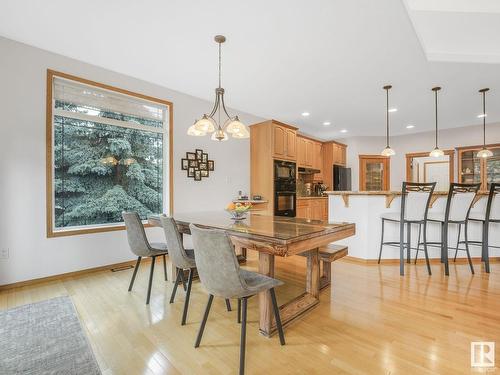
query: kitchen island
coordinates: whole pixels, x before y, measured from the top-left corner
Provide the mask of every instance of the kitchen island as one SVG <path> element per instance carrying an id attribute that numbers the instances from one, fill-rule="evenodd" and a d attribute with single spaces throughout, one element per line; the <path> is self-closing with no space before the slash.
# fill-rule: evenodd
<path id="1" fill-rule="evenodd" d="M 325 193 L 329 196 L 328 213 L 329 222 L 352 222 L 356 224 L 356 235 L 339 242 L 349 247 L 349 256 L 370 261 L 377 260 L 380 247 L 381 225 L 380 215 L 389 212 L 399 212 L 401 204 L 401 191 L 381 191 L 377 192 L 369 191 L 329 191 Z M 445 211 L 447 192 L 435 192 L 432 197 L 429 213 Z M 399 224 L 387 222 L 385 228 L 385 241 L 399 241 Z M 440 241 L 440 224 L 429 222 L 428 227 L 428 242 Z M 480 241 L 482 235 L 481 224 L 470 222 L 469 227 L 469 241 Z M 500 245 L 500 225 L 491 223 L 490 232 L 490 245 L 495 246 Z M 384 246 L 382 253 L 382 259 L 390 259 L 399 260 L 399 249 L 391 246 Z M 484 212 L 488 193 L 480 192 L 471 211 Z M 450 225 L 449 236 L 449 246 L 455 248 L 458 234 L 458 225 Z M 412 225 L 412 248 L 416 248 L 418 235 L 418 225 Z M 436 247 L 428 247 L 430 258 L 440 258 L 440 249 Z M 481 251 L 480 246 L 470 245 L 471 257 L 480 257 Z M 499 249 L 490 248 L 490 257 L 498 257 L 500 253 Z M 457 258 L 466 258 L 466 252 L 459 250 Z M 450 250 L 450 260 L 453 261 L 454 251 Z M 412 260 L 416 251 L 412 250 Z M 418 257 L 423 258 L 422 251 Z M 463 229 L 461 239 L 463 241 Z"/>

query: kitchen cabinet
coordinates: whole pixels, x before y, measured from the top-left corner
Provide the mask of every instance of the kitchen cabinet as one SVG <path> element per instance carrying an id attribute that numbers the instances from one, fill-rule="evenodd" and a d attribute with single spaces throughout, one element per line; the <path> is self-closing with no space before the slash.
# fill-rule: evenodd
<path id="1" fill-rule="evenodd" d="M 328 220 L 328 198 L 297 198 L 297 204 L 296 217 L 311 220 Z"/>
<path id="2" fill-rule="evenodd" d="M 321 170 L 322 168 L 322 163 L 318 160 L 321 159 L 321 142 L 310 139 L 304 137 L 298 136 L 297 139 L 297 162 L 298 166 L 302 167 L 313 168 Z M 319 149 L 319 155 L 316 157 L 316 153 Z"/>
<path id="3" fill-rule="evenodd" d="M 314 175 L 314 180 L 317 181 L 322 181 L 323 179 L 323 169 L 322 148 L 322 143 L 320 142 L 314 142 L 313 145 L 313 161 L 312 165 L 314 169 L 320 170 L 320 172 L 315 174 Z"/>
<path id="4" fill-rule="evenodd" d="M 322 160 L 323 166 L 322 171 L 323 181 L 331 190 L 333 187 L 332 185 L 333 181 L 333 165 L 337 165 L 346 166 L 347 158 L 346 160 L 347 145 L 338 142 L 332 141 L 323 143 L 321 153 L 322 151 Z"/>
<path id="5" fill-rule="evenodd" d="M 493 153 L 493 156 L 488 158 L 481 158 L 476 155 L 482 148 L 482 146 L 462 147 L 457 148 L 458 156 L 458 177 L 460 183 L 481 183 L 481 187 L 480 190 L 489 190 L 490 184 L 494 182 L 500 182 L 500 146 L 499 144 L 485 146 Z"/>
<path id="6" fill-rule="evenodd" d="M 271 125 L 273 130 L 272 132 L 273 138 L 273 156 L 278 159 L 292 160 L 295 161 L 297 154 L 296 152 L 297 148 L 296 141 L 297 143 L 296 128 L 291 128 L 283 124 L 278 123 L 273 120 Z"/>

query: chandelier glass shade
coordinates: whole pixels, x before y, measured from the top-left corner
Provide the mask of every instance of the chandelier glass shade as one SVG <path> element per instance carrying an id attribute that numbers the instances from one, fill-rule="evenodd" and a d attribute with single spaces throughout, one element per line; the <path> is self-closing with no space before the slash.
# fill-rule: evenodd
<path id="1" fill-rule="evenodd" d="M 250 137 L 250 133 L 247 127 L 239 120 L 238 116 L 231 116 L 227 111 L 224 100 L 224 90 L 221 86 L 221 45 L 225 42 L 226 38 L 222 35 L 218 35 L 213 39 L 219 44 L 219 86 L 215 90 L 215 100 L 213 110 L 208 114 L 204 114 L 201 119 L 195 121 L 195 122 L 192 126 L 188 128 L 187 134 L 193 136 L 204 136 L 212 132 L 211 140 L 218 141 L 225 141 L 229 139 L 229 134 L 234 138 L 241 139 Z M 226 119 L 223 124 L 221 121 L 221 115 L 225 115 Z"/>

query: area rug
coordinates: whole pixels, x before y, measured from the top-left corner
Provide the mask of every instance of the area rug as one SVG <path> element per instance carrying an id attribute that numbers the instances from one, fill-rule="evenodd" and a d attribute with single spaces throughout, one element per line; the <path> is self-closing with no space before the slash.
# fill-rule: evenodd
<path id="1" fill-rule="evenodd" d="M 65 374 L 94 375 L 101 374 L 100 370 L 86 336 L 82 329 L 75 309 L 71 300 L 67 295 L 40 302 L 22 306 L 0 312 L 0 374 L 12 375 L 17 374 Z"/>

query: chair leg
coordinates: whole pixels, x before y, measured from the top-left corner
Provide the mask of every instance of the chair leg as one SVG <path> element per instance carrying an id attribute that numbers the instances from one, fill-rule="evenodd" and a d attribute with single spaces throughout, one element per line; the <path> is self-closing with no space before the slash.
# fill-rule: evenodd
<path id="1" fill-rule="evenodd" d="M 456 260 L 459 248 L 460 239 L 462 224 L 458 224 L 458 233 L 457 242 L 454 258 L 454 260 L 452 261 L 456 262 Z"/>
<path id="2" fill-rule="evenodd" d="M 186 283 L 184 276 L 184 274 L 183 270 L 180 270 L 180 279 L 181 279 L 184 291 L 186 291 L 187 290 Z"/>
<path id="3" fill-rule="evenodd" d="M 245 362 L 246 340 L 246 333 L 247 311 L 247 297 L 243 297 L 242 300 L 242 318 L 241 327 L 240 350 L 240 363 L 239 374 L 242 375 L 244 374 L 245 366 Z"/>
<path id="4" fill-rule="evenodd" d="M 133 285 L 135 281 L 136 276 L 138 271 L 141 260 L 142 257 L 139 256 L 136 263 L 132 277 L 128 290 L 129 292 L 132 291 Z"/>
<path id="5" fill-rule="evenodd" d="M 207 321 L 211 306 L 214 296 L 210 294 L 209 297 L 204 314 L 200 327 L 195 344 L 194 348 L 198 348 L 201 342 L 202 337 L 206 323 Z"/>
<path id="6" fill-rule="evenodd" d="M 411 223 L 407 223 L 407 263 L 411 264 Z"/>
<path id="7" fill-rule="evenodd" d="M 469 264 L 471 271 L 472 274 L 476 273 L 474 271 L 474 270 L 470 254 L 469 250 L 468 237 L 468 222 L 466 221 L 464 225 L 464 226 L 465 246 L 467 254 Z"/>
<path id="8" fill-rule="evenodd" d="M 446 225 L 443 225 L 443 231 L 442 246 L 443 260 L 445 267 L 445 275 L 449 277 L 449 272 L 448 251 L 448 229 L 449 225 L 447 222 Z"/>
<path id="9" fill-rule="evenodd" d="M 424 252 L 429 276 L 430 275 L 432 275 L 429 258 L 428 254 L 427 239 L 427 224 L 428 223 L 424 222 L 423 227 L 423 236 Z"/>
<path id="10" fill-rule="evenodd" d="M 237 321 L 239 323 L 241 323 L 241 299 L 238 299 L 237 316 L 238 314 Z"/>
<path id="11" fill-rule="evenodd" d="M 176 268 L 177 270 L 176 278 L 174 284 L 174 285 L 170 299 L 169 303 L 173 303 L 175 298 L 176 293 L 178 285 L 180 281 L 180 277 L 181 271 L 179 268 Z"/>
<path id="12" fill-rule="evenodd" d="M 380 264 L 382 252 L 383 245 L 384 239 L 384 233 L 385 221 L 386 220 L 382 219 L 382 225 L 381 236 L 380 247 L 378 260 L 378 264 Z"/>
<path id="13" fill-rule="evenodd" d="M 485 264 L 485 269 L 486 273 L 490 273 L 489 254 L 489 222 L 484 222 L 483 225 L 483 238 L 482 251 Z"/>
<path id="14" fill-rule="evenodd" d="M 421 233 L 422 225 L 420 222 L 419 227 L 417 243 L 416 253 L 415 258 L 415 263 L 414 263 L 416 266 L 417 262 L 418 255 L 420 248 L 419 250 L 420 245 Z"/>
<path id="15" fill-rule="evenodd" d="M 153 276 L 154 272 L 154 268 L 156 260 L 156 256 L 153 256 L 151 260 L 151 264 L 149 280 L 147 296 L 146 303 L 148 305 L 150 301 L 150 297 L 152 285 Z"/>
<path id="16" fill-rule="evenodd" d="M 193 273 L 194 273 L 193 269 L 190 269 L 189 272 L 187 288 L 184 304 L 184 306 L 182 318 L 181 325 L 185 325 L 186 323 L 188 309 L 190 296 L 192 284 L 193 277 Z"/>
<path id="17" fill-rule="evenodd" d="M 162 257 L 163 259 L 163 263 L 164 273 L 165 281 L 168 281 L 167 269 L 166 264 L 166 256 L 164 253 Z"/>
<path id="18" fill-rule="evenodd" d="M 225 299 L 226 307 L 227 311 L 230 312 L 232 311 L 231 304 L 229 299 Z"/>
<path id="19" fill-rule="evenodd" d="M 404 276 L 404 223 L 402 220 L 400 223 L 400 275 L 403 276 Z"/>
<path id="20" fill-rule="evenodd" d="M 277 304 L 275 292 L 274 288 L 272 288 L 269 290 L 272 302 L 275 318 L 278 332 L 280 340 L 281 345 L 285 345 L 285 341 L 284 336 L 281 320 L 278 306 Z"/>

